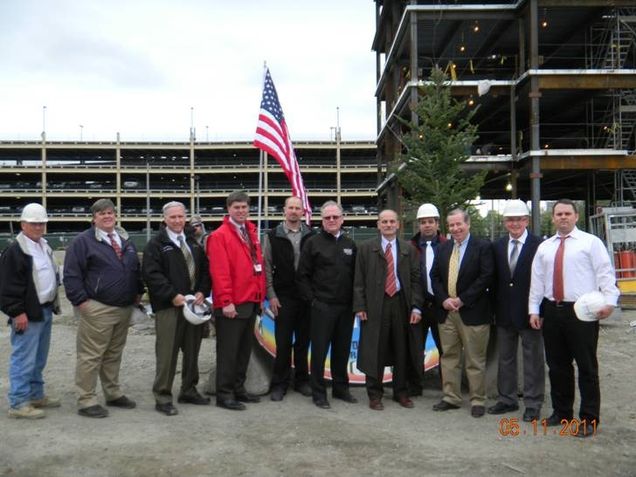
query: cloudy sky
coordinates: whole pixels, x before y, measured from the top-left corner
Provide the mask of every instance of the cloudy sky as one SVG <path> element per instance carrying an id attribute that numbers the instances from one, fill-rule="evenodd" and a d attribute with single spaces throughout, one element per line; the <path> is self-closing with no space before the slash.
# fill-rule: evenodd
<path id="1" fill-rule="evenodd" d="M 38 139 L 44 125 L 49 140 L 78 140 L 81 133 L 84 140 L 113 140 L 119 131 L 123 140 L 187 140 L 192 116 L 198 140 L 252 140 L 262 93 L 263 65 L 267 60 L 293 139 L 329 140 L 332 136 L 331 127 L 336 126 L 336 108 L 340 107 L 340 123 L 343 140 L 375 138 L 375 58 L 371 48 L 374 33 L 375 3 L 371 0 L 40 0 L 0 0 L 0 139 Z"/>

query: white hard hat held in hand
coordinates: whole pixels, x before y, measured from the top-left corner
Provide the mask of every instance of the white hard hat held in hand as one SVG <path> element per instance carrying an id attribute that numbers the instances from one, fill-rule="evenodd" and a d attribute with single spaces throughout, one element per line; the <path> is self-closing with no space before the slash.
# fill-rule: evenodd
<path id="1" fill-rule="evenodd" d="M 201 305 L 197 305 L 194 303 L 196 299 L 193 295 L 185 295 L 185 303 L 183 307 L 184 318 L 194 325 L 199 325 L 211 319 L 212 315 L 212 310 L 205 300 Z"/>
<path id="2" fill-rule="evenodd" d="M 587 293 L 579 297 L 574 304 L 574 310 L 576 315 L 579 320 L 589 322 L 598 320 L 598 314 L 606 305 L 605 299 L 603 295 L 600 291 L 592 291 L 594 292 Z"/>

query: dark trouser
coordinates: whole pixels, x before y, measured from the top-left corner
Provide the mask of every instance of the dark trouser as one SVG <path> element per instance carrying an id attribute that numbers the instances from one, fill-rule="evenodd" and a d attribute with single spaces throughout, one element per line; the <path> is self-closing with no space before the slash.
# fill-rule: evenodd
<path id="1" fill-rule="evenodd" d="M 366 388 L 369 399 L 381 399 L 383 395 L 383 387 L 382 382 L 385 364 L 393 363 L 392 382 L 394 399 L 408 395 L 406 380 L 406 367 L 409 356 L 408 333 L 408 326 L 409 314 L 404 303 L 403 296 L 401 292 L 391 297 L 385 296 L 383 301 L 378 348 L 378 368 L 376 376 L 366 375 Z"/>
<path id="2" fill-rule="evenodd" d="M 183 352 L 180 396 L 192 396 L 198 394 L 196 387 L 199 379 L 198 359 L 202 337 L 203 325 L 194 325 L 185 320 L 181 308 L 171 308 L 158 311 L 155 318 L 156 338 L 156 374 L 153 386 L 153 392 L 156 402 L 162 404 L 172 402 L 172 388 L 176 370 L 179 349 Z"/>
<path id="3" fill-rule="evenodd" d="M 438 319 L 434 304 L 430 302 L 426 302 L 424 307 L 422 310 L 422 317 L 421 322 L 422 326 L 423 342 L 424 348 L 426 344 L 429 328 L 441 358 L 442 353 L 442 349 L 438 326 Z M 414 369 L 413 363 L 411 359 L 407 359 L 407 378 L 409 389 L 417 393 L 421 393 L 422 389 L 422 384 L 421 382 L 423 370 L 423 363 L 420 363 L 420 369 Z"/>
<path id="4" fill-rule="evenodd" d="M 309 308 L 306 302 L 298 298 L 278 296 L 281 305 L 275 323 L 276 356 L 274 362 L 273 373 L 271 383 L 271 388 L 278 388 L 284 391 L 288 388 L 291 378 L 292 347 L 293 351 L 294 377 L 296 386 L 309 381 L 308 367 L 308 356 L 310 323 Z"/>
<path id="5" fill-rule="evenodd" d="M 598 372 L 598 364 L 596 354 L 599 329 L 598 321 L 584 322 L 577 319 L 571 303 L 557 308 L 554 303 L 544 300 L 544 312 L 543 331 L 550 382 L 552 403 L 554 411 L 558 417 L 568 419 L 573 418 L 574 388 L 574 371 L 572 361 L 576 361 L 578 372 L 578 381 L 581 398 L 579 416 L 581 420 L 585 419 L 589 422 L 594 419 L 599 423 L 600 409 L 600 390 Z"/>
<path id="6" fill-rule="evenodd" d="M 219 312 L 215 312 L 216 320 L 216 334 L 217 367 L 216 384 L 217 401 L 235 399 L 237 395 L 246 394 L 244 385 L 252 347 L 257 307 L 254 303 L 254 311 L 246 318 L 236 318 L 230 319 L 225 317 Z"/>
<path id="7" fill-rule="evenodd" d="M 513 327 L 503 326 L 497 326 L 498 368 L 497 384 L 498 384 L 499 401 L 505 404 L 512 405 L 517 404 L 518 400 L 517 394 L 518 388 L 517 365 L 518 343 L 521 338 L 523 362 L 523 400 L 526 408 L 540 410 L 544 399 L 545 387 L 545 371 L 544 348 L 541 331 L 528 328 L 519 330 Z"/>
<path id="8" fill-rule="evenodd" d="M 314 399 L 326 399 L 326 383 L 324 377 L 325 360 L 331 344 L 330 366 L 333 386 L 332 392 L 336 395 L 346 393 L 349 386 L 348 371 L 347 367 L 349 359 L 354 320 L 351 305 L 330 304 L 314 301 L 311 310 L 310 337 L 311 341 L 311 373 L 310 380 Z"/>

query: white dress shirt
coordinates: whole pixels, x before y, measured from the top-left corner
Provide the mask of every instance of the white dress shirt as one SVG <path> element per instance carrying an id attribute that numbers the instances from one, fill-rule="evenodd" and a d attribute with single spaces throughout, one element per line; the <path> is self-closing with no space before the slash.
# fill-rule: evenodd
<path id="1" fill-rule="evenodd" d="M 47 243 L 45 239 L 41 238 L 39 243 L 30 239 L 25 235 L 26 240 L 29 250 L 29 252 L 33 259 L 34 272 L 37 277 L 36 287 L 39 303 L 42 304 L 55 300 L 57 289 L 57 279 L 52 259 L 47 252 Z"/>
<path id="2" fill-rule="evenodd" d="M 104 241 L 110 245 L 111 245 L 111 241 L 109 235 L 109 233 L 99 228 L 96 228 L 99 238 Z M 119 235 L 116 231 L 117 230 L 113 230 L 110 234 L 118 245 L 122 248 L 122 241 Z"/>
<path id="3" fill-rule="evenodd" d="M 520 254 L 523 246 L 528 237 L 528 233 L 527 228 L 522 235 L 517 239 L 515 239 L 511 236 L 509 234 L 508 248 L 507 258 L 510 259 L 511 254 L 513 250 L 514 246 L 513 240 L 516 240 L 518 243 L 518 253 Z"/>
<path id="4" fill-rule="evenodd" d="M 191 253 L 192 253 L 190 248 L 188 244 L 187 243 L 185 235 L 183 232 L 178 234 L 166 227 L 166 231 L 169 238 L 180 250 L 181 246 L 181 243 L 179 239 L 179 237 L 183 237 L 183 242 Z"/>
<path id="5" fill-rule="evenodd" d="M 616 285 L 616 277 L 607 250 L 602 242 L 598 237 L 582 231 L 575 227 L 565 240 L 563 265 L 564 301 L 569 302 L 575 302 L 581 295 L 594 291 L 601 291 L 605 298 L 607 305 L 616 306 L 620 293 Z M 556 234 L 539 245 L 533 261 L 529 299 L 529 314 L 539 314 L 539 307 L 544 298 L 554 301 L 553 287 L 554 262 L 556 253 L 560 243 L 560 236 Z"/>

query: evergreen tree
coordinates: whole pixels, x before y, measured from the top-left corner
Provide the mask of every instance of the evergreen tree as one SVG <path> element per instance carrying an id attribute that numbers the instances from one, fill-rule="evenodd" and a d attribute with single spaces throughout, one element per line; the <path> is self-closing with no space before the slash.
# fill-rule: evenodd
<path id="1" fill-rule="evenodd" d="M 469 201 L 476 198 L 484 182 L 486 171 L 474 172 L 465 172 L 461 166 L 470 156 L 471 146 L 477 138 L 477 126 L 469 122 L 476 111 L 469 108 L 467 104 L 452 97 L 446 76 L 438 67 L 432 70 L 429 82 L 421 88 L 419 100 L 414 110 L 418 118 L 418 123 L 402 121 L 409 131 L 401 137 L 407 151 L 399 156 L 395 169 L 399 184 L 403 189 L 404 197 L 412 210 L 424 202 L 430 202 L 438 207 L 441 217 L 441 225 L 445 224 L 444 218 L 448 211 L 456 207 L 467 207 Z"/>

